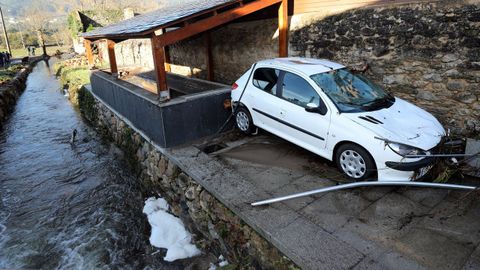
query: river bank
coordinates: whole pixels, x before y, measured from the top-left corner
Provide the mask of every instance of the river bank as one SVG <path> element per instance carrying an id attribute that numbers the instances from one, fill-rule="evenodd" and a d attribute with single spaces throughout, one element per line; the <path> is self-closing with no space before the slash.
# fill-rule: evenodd
<path id="1" fill-rule="evenodd" d="M 80 89 L 84 84 L 88 84 L 90 81 L 90 71 L 88 66 L 86 62 L 86 58 L 81 56 L 76 56 L 74 57 L 68 57 L 68 59 L 56 62 L 54 66 L 54 71 L 70 101 L 73 105 L 78 106 L 78 93 Z"/>
<path id="2" fill-rule="evenodd" d="M 103 103 L 90 92 L 89 85 L 82 87 L 79 96 L 80 111 L 103 137 L 109 139 L 122 150 L 129 165 L 136 172 L 138 180 L 147 194 L 158 194 L 167 200 L 174 215 L 182 219 L 189 231 L 193 232 L 195 244 L 203 250 L 216 255 L 223 254 L 231 264 L 226 269 L 298 269 L 295 264 L 248 224 L 230 208 L 232 202 L 220 201 L 217 196 L 206 189 L 194 177 L 192 168 L 186 169 L 181 166 L 174 156 L 170 155 L 168 150 L 160 148 L 141 132 L 133 128 L 127 120 Z M 197 173 L 204 174 L 213 173 L 214 168 Z M 220 176 L 224 171 L 216 171 Z"/>
<path id="3" fill-rule="evenodd" d="M 166 199 L 170 205 L 170 209 L 168 212 L 181 219 L 186 226 L 188 230 L 192 232 L 194 244 L 202 250 L 202 255 L 189 259 L 173 262 L 176 264 L 188 265 L 188 269 L 206 269 L 211 266 L 217 269 L 258 269 L 258 260 L 251 258 L 245 251 L 245 247 L 238 248 L 234 247 L 237 240 L 234 239 L 236 235 L 232 233 L 232 242 L 226 243 L 233 251 L 227 249 L 225 243 L 219 244 L 218 239 L 211 239 L 211 237 L 207 237 L 195 227 L 206 225 L 198 220 L 194 221 L 185 214 L 178 211 L 183 207 L 178 200 L 172 200 L 171 194 L 163 191 L 162 187 L 151 183 L 146 177 L 141 165 L 135 157 L 130 148 L 135 146 L 130 143 L 132 138 L 127 138 L 128 135 L 121 135 L 109 133 L 104 126 L 100 126 L 96 121 L 102 115 L 97 115 L 95 102 L 83 86 L 89 83 L 90 77 L 90 70 L 86 64 L 86 57 L 78 56 L 63 59 L 54 64 L 54 72 L 69 100 L 73 106 L 78 108 L 81 112 L 83 117 L 96 129 L 98 133 L 104 140 L 114 143 L 123 150 L 123 155 L 128 165 L 128 168 L 135 174 L 144 199 L 159 196 Z M 289 260 L 280 256 L 274 256 L 271 260 L 276 260 L 280 263 L 276 269 L 287 269 L 287 264 L 282 263 Z M 231 219 L 236 217 L 226 208 L 222 206 L 221 211 L 229 213 Z M 222 234 L 230 229 L 226 224 L 222 224 Z M 172 172 L 175 177 L 179 172 Z M 240 219 L 236 218 L 235 221 L 240 223 Z M 138 134 L 131 133 L 132 136 L 138 136 Z M 266 258 L 269 258 L 269 254 L 265 254 Z M 123 144 L 118 140 L 124 140 Z M 153 145 L 151 151 L 155 151 Z M 200 225 L 194 225 L 196 221 Z M 156 250 L 152 245 L 150 248 Z M 148 156 L 151 153 L 144 153 Z M 238 253 L 241 249 L 242 254 Z"/>
<path id="4" fill-rule="evenodd" d="M 78 105 L 82 114 L 98 132 L 103 137 L 112 142 L 122 149 L 127 162 L 136 175 L 145 197 L 154 196 L 160 196 L 166 199 L 170 205 L 172 214 L 180 218 L 193 235 L 194 243 L 212 258 L 225 256 L 230 264 L 216 269 L 297 269 L 293 263 L 222 203 L 178 167 L 176 163 L 172 161 L 140 134 L 134 130 L 117 115 L 113 114 L 109 109 L 99 103 L 85 87 L 79 86 L 86 81 L 75 77 L 78 73 L 84 73 L 88 71 L 81 58 L 74 58 L 66 61 L 58 62 L 55 66 L 57 76 L 69 93 L 72 103 Z"/>
<path id="5" fill-rule="evenodd" d="M 0 268 L 5 269 L 184 269 L 202 269 L 216 260 L 207 254 L 190 260 L 181 260 L 170 263 L 163 261 L 164 252 L 149 245 L 149 224 L 142 210 L 145 201 L 144 190 L 126 163 L 122 151 L 104 140 L 85 122 L 77 110 L 66 99 L 51 67 L 56 60 L 48 62 L 41 61 L 35 66 L 25 82 L 26 88 L 0 134 Z M 75 142 L 71 143 L 71 134 L 75 130 L 77 134 Z"/>
<path id="6" fill-rule="evenodd" d="M 16 64 L 9 67 L 5 68 L 0 71 L 0 128 L 2 128 L 5 122 L 13 111 L 16 103 L 21 94 L 24 90 L 26 81 L 28 76 L 32 70 L 33 66 L 41 59 L 37 59 L 33 61 L 26 65 L 22 64 Z"/>

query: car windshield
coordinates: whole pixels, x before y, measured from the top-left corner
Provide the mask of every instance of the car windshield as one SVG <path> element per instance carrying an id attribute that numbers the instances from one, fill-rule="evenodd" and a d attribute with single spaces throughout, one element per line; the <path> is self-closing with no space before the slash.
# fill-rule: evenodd
<path id="1" fill-rule="evenodd" d="M 315 82 L 329 97 L 336 105 L 341 112 L 355 112 L 370 111 L 389 107 L 394 103 L 395 98 L 375 84 L 360 74 L 353 73 L 345 68 L 334 70 L 329 72 L 314 74 L 311 77 Z"/>

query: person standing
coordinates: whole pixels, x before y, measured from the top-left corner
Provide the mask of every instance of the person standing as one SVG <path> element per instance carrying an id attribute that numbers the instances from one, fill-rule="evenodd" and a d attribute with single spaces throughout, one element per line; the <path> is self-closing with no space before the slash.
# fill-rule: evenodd
<path id="1" fill-rule="evenodd" d="M 4 56 L 4 52 L 0 52 L 0 66 L 3 67 L 5 66 L 5 61 L 3 60 L 5 60 Z"/>

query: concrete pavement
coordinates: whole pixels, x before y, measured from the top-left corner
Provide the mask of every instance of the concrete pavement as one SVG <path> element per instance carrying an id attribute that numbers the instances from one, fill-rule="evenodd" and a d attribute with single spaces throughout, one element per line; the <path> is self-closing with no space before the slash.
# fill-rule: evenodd
<path id="1" fill-rule="evenodd" d="M 480 207 L 478 194 L 468 195 L 464 192 L 421 188 L 366 188 L 320 194 L 260 207 L 249 206 L 251 202 L 278 196 L 305 191 L 346 181 L 330 162 L 272 135 L 265 133 L 261 136 L 251 137 L 228 136 L 217 141 L 222 143 L 217 152 L 208 154 L 201 151 L 202 147 L 188 146 L 169 149 L 169 155 L 187 172 L 206 189 L 298 265 L 304 269 L 480 269 Z"/>

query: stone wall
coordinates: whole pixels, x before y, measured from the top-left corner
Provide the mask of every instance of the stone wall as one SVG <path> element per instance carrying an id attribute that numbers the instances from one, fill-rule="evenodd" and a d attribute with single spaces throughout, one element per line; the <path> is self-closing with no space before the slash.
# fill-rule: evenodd
<path id="1" fill-rule="evenodd" d="M 370 67 L 366 75 L 396 95 L 406 99 L 430 111 L 445 125 L 455 133 L 465 135 L 474 136 L 480 132 L 480 105 L 479 101 L 480 91 L 479 87 L 480 77 L 480 5 L 445 5 L 439 4 L 412 5 L 389 8 L 361 9 L 332 16 L 312 23 L 291 33 L 291 48 L 296 55 L 319 58 L 329 58 L 351 66 L 367 62 Z"/>
<path id="2" fill-rule="evenodd" d="M 137 66 L 144 67 L 148 69 L 153 69 L 153 58 L 152 54 L 151 43 L 149 39 L 137 39 L 133 40 L 129 40 L 122 42 L 116 44 L 115 49 L 115 53 L 118 67 L 127 66 Z M 108 51 L 106 46 L 106 42 L 101 41 L 97 43 L 98 45 L 99 58 L 104 60 L 108 63 Z"/>
<path id="3" fill-rule="evenodd" d="M 123 150 L 128 162 L 136 173 L 147 196 L 162 196 L 168 201 L 174 214 L 182 219 L 189 230 L 193 232 L 196 244 L 204 250 L 219 255 L 226 255 L 228 261 L 237 265 L 239 269 L 296 269 L 293 263 L 245 223 L 237 216 L 216 199 L 185 172 L 184 172 L 158 148 L 153 145 L 139 133 L 134 130 L 116 114 L 93 96 L 89 90 L 82 88 L 79 97 L 81 113 L 102 135 L 111 140 Z"/>
<path id="4" fill-rule="evenodd" d="M 10 114 L 14 111 L 15 105 L 22 92 L 24 91 L 26 82 L 28 75 L 31 71 L 31 67 L 25 67 L 19 71 L 13 79 L 7 82 L 0 85 L 0 129 L 2 129 L 5 122 L 8 118 Z"/>

